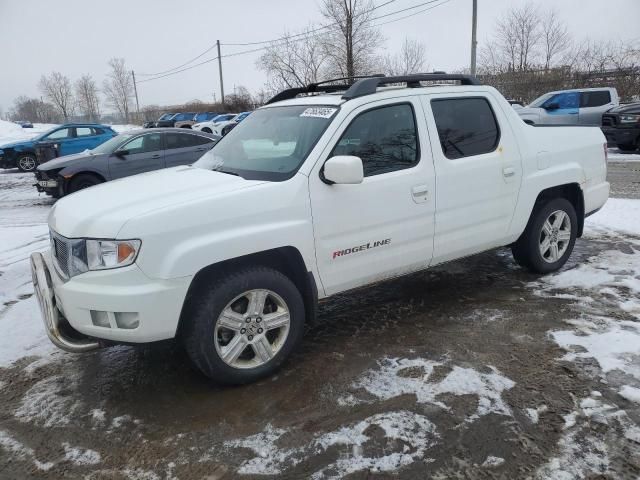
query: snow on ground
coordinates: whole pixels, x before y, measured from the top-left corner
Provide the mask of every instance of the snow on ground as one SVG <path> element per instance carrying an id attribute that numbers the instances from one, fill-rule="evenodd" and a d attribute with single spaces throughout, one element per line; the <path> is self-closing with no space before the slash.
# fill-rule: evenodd
<path id="1" fill-rule="evenodd" d="M 491 373 L 482 373 L 470 368 L 455 366 L 449 367 L 446 362 L 440 362 L 418 358 L 414 359 L 385 358 L 378 362 L 378 367 L 366 373 L 352 385 L 355 390 L 360 389 L 379 400 L 386 400 L 408 394 L 414 394 L 418 403 L 429 403 L 447 410 L 447 405 L 438 399 L 441 395 L 449 393 L 457 396 L 471 394 L 479 396 L 477 411 L 466 420 L 470 422 L 490 413 L 511 416 L 511 410 L 502 399 L 502 391 L 511 389 L 515 385 L 513 381 L 503 376 L 494 367 L 488 367 Z M 345 405 L 363 403 L 371 400 L 351 395 L 338 401 Z M 449 369 L 448 373 L 440 380 L 430 380 L 435 374 L 436 368 Z"/>
<path id="2" fill-rule="evenodd" d="M 288 448 L 279 448 L 277 442 L 286 435 L 300 432 L 292 432 L 267 425 L 263 431 L 251 436 L 225 442 L 224 446 L 228 449 L 244 449 L 252 451 L 255 456 L 249 458 L 240 465 L 237 473 L 255 475 L 279 475 L 311 456 L 321 454 L 337 446 L 344 454 L 334 462 L 322 467 L 310 477 L 314 479 L 337 479 L 356 472 L 393 472 L 416 461 L 433 461 L 425 458 L 426 451 L 434 445 L 438 437 L 435 427 L 425 416 L 404 410 L 375 414 L 361 421 L 327 433 L 317 434 L 307 442 L 298 447 Z M 373 438 L 371 426 L 377 426 L 383 433 L 384 438 Z M 383 447 L 381 456 L 378 449 L 368 448 L 381 443 Z M 378 451 L 377 455 L 368 450 Z"/>
<path id="3" fill-rule="evenodd" d="M 632 152 L 622 152 L 616 148 L 608 148 L 608 160 L 611 162 L 640 162 L 640 151 Z"/>
<path id="4" fill-rule="evenodd" d="M 602 209 L 585 220 L 585 234 L 588 236 L 598 236 L 611 231 L 615 232 L 631 234 L 640 237 L 640 201 L 631 199 L 609 198 Z M 637 159 L 640 161 L 640 154 Z"/>

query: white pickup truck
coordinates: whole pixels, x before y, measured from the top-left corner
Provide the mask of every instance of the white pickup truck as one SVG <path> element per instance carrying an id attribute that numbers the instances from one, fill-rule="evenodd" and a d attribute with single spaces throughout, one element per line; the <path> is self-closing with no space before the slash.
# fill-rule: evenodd
<path id="1" fill-rule="evenodd" d="M 179 337 L 195 364 L 209 377 L 225 383 L 247 383 L 274 372 L 301 340 L 305 323 L 313 321 L 319 299 L 501 246 L 511 246 L 516 262 L 537 273 L 557 271 L 567 260 L 583 228 L 584 218 L 602 207 L 608 197 L 605 139 L 599 128 L 583 127 L 536 128 L 526 124 L 494 88 L 479 85 L 475 78 L 461 75 L 424 74 L 405 77 L 367 77 L 350 85 L 322 84 L 281 92 L 268 105 L 255 111 L 194 165 L 171 168 L 111 182 L 79 192 L 57 201 L 50 214 L 51 251 L 31 256 L 34 287 L 41 306 L 48 335 L 57 346 L 71 352 L 83 352 L 114 343 L 140 344 Z"/>

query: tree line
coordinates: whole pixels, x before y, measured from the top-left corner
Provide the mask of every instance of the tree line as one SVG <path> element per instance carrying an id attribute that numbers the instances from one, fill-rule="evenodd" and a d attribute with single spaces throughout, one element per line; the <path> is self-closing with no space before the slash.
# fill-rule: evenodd
<path id="1" fill-rule="evenodd" d="M 134 88 L 131 72 L 127 69 L 123 58 L 113 58 L 108 62 L 109 71 L 103 81 L 101 90 L 95 79 L 89 74 L 83 75 L 74 82 L 68 76 L 55 71 L 41 77 L 37 87 L 42 95 L 38 98 L 23 96 L 17 98 L 9 112 L 9 117 L 15 120 L 28 120 L 44 123 L 52 123 L 67 122 L 73 119 L 96 122 L 100 120 L 102 111 L 101 106 L 103 99 L 107 106 L 115 110 L 122 121 L 129 123 L 132 119 Z"/>
<path id="2" fill-rule="evenodd" d="M 640 91 L 640 49 L 638 44 L 573 38 L 569 33 L 567 24 L 554 9 L 543 11 L 532 2 L 509 8 L 496 23 L 492 35 L 480 50 L 478 75 L 482 81 L 495 87 L 508 97 L 528 102 L 545 92 L 564 89 L 608 86 L 615 87 L 623 101 L 639 100 Z"/>

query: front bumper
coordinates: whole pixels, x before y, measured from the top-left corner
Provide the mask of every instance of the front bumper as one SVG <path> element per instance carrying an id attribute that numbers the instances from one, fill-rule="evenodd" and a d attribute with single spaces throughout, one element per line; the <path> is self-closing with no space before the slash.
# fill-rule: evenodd
<path id="1" fill-rule="evenodd" d="M 626 145 L 637 145 L 640 138 L 640 127 L 636 128 L 619 128 L 607 126 L 602 126 L 601 129 L 607 139 L 607 143 L 609 146 Z"/>
<path id="2" fill-rule="evenodd" d="M 167 280 L 150 279 L 135 265 L 117 269 L 87 272 L 64 281 L 53 267 L 49 252 L 43 255 L 38 253 L 32 255 L 32 270 L 34 274 L 34 286 L 44 300 L 41 304 L 47 332 L 55 345 L 69 351 L 86 351 L 84 345 L 74 345 L 69 338 L 59 339 L 60 334 L 56 332 L 55 318 L 64 318 L 74 330 L 93 339 L 102 339 L 115 342 L 134 343 L 146 343 L 175 337 L 182 308 L 192 277 Z"/>

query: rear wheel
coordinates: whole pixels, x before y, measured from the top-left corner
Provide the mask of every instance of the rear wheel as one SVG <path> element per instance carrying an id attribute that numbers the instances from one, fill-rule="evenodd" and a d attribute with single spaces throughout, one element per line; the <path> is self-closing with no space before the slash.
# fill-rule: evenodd
<path id="1" fill-rule="evenodd" d="M 21 154 L 17 161 L 17 165 L 20 171 L 25 172 L 30 172 L 34 171 L 37 165 L 36 158 L 33 154 Z"/>
<path id="2" fill-rule="evenodd" d="M 99 178 L 94 175 L 88 174 L 77 174 L 71 181 L 68 189 L 68 193 L 73 193 L 98 184 L 103 183 L 103 181 Z"/>
<path id="3" fill-rule="evenodd" d="M 187 323 L 184 328 L 184 341 L 187 352 L 196 366 L 211 379 L 227 384 L 242 384 L 252 382 L 274 373 L 299 343 L 303 335 L 305 312 L 302 296 L 291 280 L 279 271 L 264 267 L 251 267 L 225 276 L 213 284 L 200 289 L 189 308 Z"/>
<path id="4" fill-rule="evenodd" d="M 578 225 L 575 209 L 569 201 L 563 198 L 557 198 L 549 201 L 534 211 L 525 231 L 512 247 L 514 259 L 521 265 L 536 273 L 548 273 L 560 269 L 567 261 L 574 247 Z"/>

